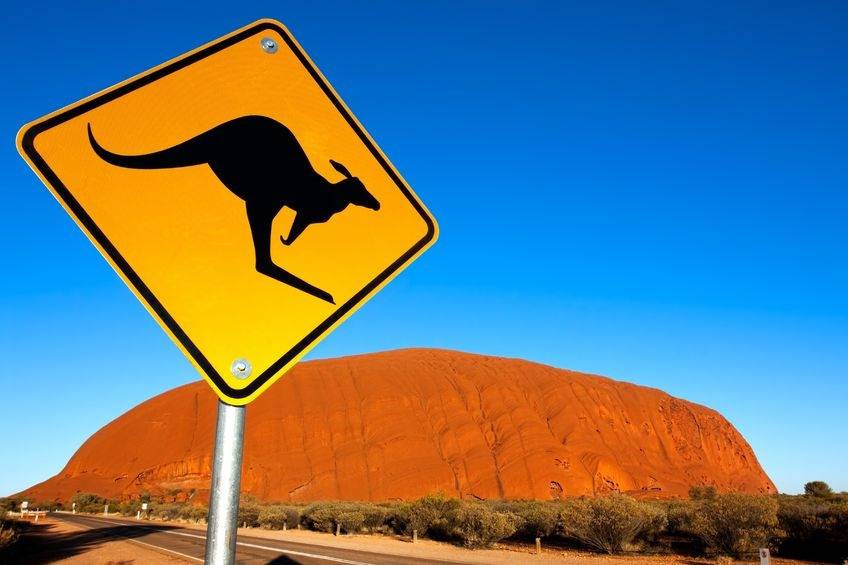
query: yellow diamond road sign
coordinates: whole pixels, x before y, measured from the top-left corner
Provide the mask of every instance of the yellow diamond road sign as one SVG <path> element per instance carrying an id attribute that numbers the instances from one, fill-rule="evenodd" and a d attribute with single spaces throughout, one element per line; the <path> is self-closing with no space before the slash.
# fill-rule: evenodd
<path id="1" fill-rule="evenodd" d="M 23 127 L 18 136 L 19 151 L 87 235 L 226 403 L 247 405 L 319 341 L 437 239 L 437 223 L 289 33 L 279 22 L 262 20 Z"/>

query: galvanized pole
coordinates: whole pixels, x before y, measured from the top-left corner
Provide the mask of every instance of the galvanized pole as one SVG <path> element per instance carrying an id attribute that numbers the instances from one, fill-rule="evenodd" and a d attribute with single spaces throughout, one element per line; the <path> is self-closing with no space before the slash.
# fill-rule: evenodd
<path id="1" fill-rule="evenodd" d="M 236 539 L 244 433 L 245 406 L 233 406 L 219 401 L 213 459 L 212 480 L 207 531 L 205 565 L 233 565 L 235 561 Z"/>

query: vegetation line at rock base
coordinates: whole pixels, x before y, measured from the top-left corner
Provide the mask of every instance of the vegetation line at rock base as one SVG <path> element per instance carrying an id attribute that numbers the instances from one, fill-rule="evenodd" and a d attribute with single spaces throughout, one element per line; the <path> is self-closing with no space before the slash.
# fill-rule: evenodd
<path id="1" fill-rule="evenodd" d="M 453 499 L 436 493 L 414 501 L 374 503 L 367 502 L 261 503 L 247 496 L 239 508 L 238 524 L 275 530 L 300 528 L 329 533 L 417 536 L 479 548 L 490 547 L 499 542 L 531 542 L 541 537 L 546 547 L 581 549 L 611 554 L 661 554 L 752 557 L 760 547 L 769 547 L 778 556 L 837 563 L 848 557 L 848 493 L 835 494 L 823 482 L 808 483 L 805 495 L 752 495 L 736 493 L 718 494 L 712 487 L 692 487 L 689 500 L 639 500 L 618 493 L 594 498 L 569 498 L 553 501 L 476 501 Z M 78 512 L 102 514 L 106 503 L 114 513 L 151 520 L 204 522 L 208 509 L 197 504 L 169 502 L 147 495 L 131 501 L 109 501 L 91 493 L 79 493 L 73 498 Z M 19 505 L 19 499 L 0 499 L 0 514 Z M 29 508 L 58 509 L 63 505 L 44 501 Z M 142 511 L 142 502 L 148 502 L 148 511 Z"/>

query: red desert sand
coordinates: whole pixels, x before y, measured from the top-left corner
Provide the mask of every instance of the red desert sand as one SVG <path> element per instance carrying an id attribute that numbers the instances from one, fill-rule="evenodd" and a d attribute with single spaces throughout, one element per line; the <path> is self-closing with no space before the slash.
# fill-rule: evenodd
<path id="1" fill-rule="evenodd" d="M 434 492 L 470 499 L 541 499 L 620 492 L 653 497 L 685 496 L 691 485 L 714 485 L 719 490 L 769 494 L 777 491 L 744 438 L 725 418 L 711 409 L 670 396 L 659 390 L 520 360 L 427 349 L 413 349 L 301 363 L 247 408 L 242 491 L 264 501 L 373 500 L 413 499 Z M 145 492 L 201 502 L 207 501 L 217 398 L 203 381 L 176 388 L 146 401 L 105 426 L 85 442 L 58 475 L 23 492 L 31 500 L 69 500 L 76 492 L 92 492 L 112 499 L 131 499 Z"/>

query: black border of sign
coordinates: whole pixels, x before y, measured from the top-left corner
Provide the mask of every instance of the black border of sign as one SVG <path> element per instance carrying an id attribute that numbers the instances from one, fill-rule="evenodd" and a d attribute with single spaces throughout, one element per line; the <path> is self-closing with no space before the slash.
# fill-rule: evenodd
<path id="1" fill-rule="evenodd" d="M 270 21 L 261 21 L 234 34 L 105 93 L 29 127 L 22 135 L 21 145 L 33 164 L 54 189 L 56 193 L 101 247 L 197 363 L 225 396 L 235 399 L 247 398 L 261 387 L 288 363 L 319 338 L 323 333 L 365 299 L 368 295 L 434 239 L 436 231 L 434 221 L 381 154 L 285 28 Z M 279 33 L 325 94 L 425 221 L 428 230 L 426 235 L 281 357 L 249 384 L 240 390 L 230 387 L 144 283 L 35 149 L 34 140 L 38 134 L 205 58 L 268 28 Z"/>

